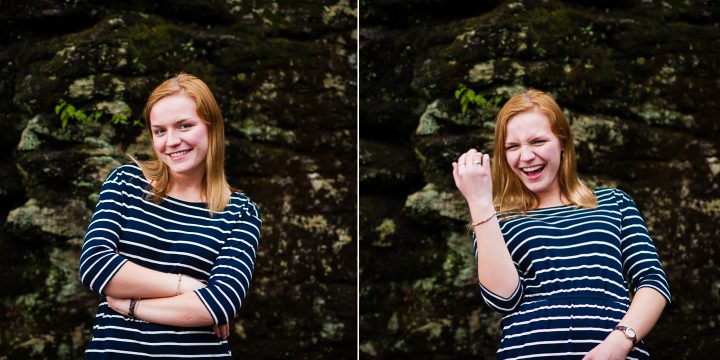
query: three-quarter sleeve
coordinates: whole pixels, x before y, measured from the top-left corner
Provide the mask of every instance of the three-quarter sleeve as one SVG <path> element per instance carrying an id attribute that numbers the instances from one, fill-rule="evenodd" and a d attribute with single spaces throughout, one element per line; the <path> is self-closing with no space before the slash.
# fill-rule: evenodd
<path id="1" fill-rule="evenodd" d="M 518 273 L 519 279 L 517 287 L 510 296 L 506 297 L 501 296 L 492 292 L 483 286 L 482 283 L 478 282 L 481 295 L 485 303 L 493 310 L 502 314 L 508 314 L 514 311 L 520 304 L 524 294 L 523 279 L 519 271 Z M 473 245 L 473 251 L 477 261 L 477 238 L 475 232 L 472 233 Z"/>
<path id="2" fill-rule="evenodd" d="M 101 189 L 98 202 L 87 230 L 82 248 L 79 271 L 82 283 L 96 293 L 103 294 L 105 288 L 111 279 L 127 260 L 118 254 L 119 234 L 124 222 L 123 192 L 124 182 L 119 174 L 123 172 L 121 167 L 112 172 L 105 181 Z"/>
<path id="3" fill-rule="evenodd" d="M 667 280 L 656 249 L 646 227 L 644 220 L 630 196 L 620 190 L 616 190 L 616 196 L 621 213 L 621 237 L 622 263 L 625 275 L 630 281 L 635 291 L 644 287 L 649 287 L 658 291 L 670 304 L 671 296 Z"/>
<path id="4" fill-rule="evenodd" d="M 239 218 L 235 224 L 230 235 L 223 245 L 221 250 L 213 265 L 207 287 L 194 291 L 198 296 L 212 317 L 215 324 L 220 325 L 225 324 L 232 320 L 239 310 L 247 294 L 252 276 L 260 237 L 261 220 L 259 212 L 256 206 L 248 200 L 243 206 Z"/>

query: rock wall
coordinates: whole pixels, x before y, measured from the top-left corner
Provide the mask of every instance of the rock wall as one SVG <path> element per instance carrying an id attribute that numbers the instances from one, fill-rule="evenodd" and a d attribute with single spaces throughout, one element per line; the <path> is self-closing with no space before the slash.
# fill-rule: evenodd
<path id="1" fill-rule="evenodd" d="M 251 291 L 232 327 L 231 343 L 236 357 L 257 359 L 296 358 L 318 359 L 354 358 L 356 353 L 356 189 L 357 3 L 346 0 L 288 1 L 141 1 L 46 0 L 30 2 L 4 1 L 0 13 L 0 168 L 0 320 L 0 358 L 33 358 L 66 359 L 81 358 L 89 336 L 99 297 L 81 286 L 77 270 L 81 243 L 102 183 L 110 170 L 128 160 L 126 154 L 147 158 L 149 139 L 142 126 L 134 125 L 151 90 L 166 78 L 183 70 L 204 79 L 216 95 L 226 121 L 227 173 L 231 184 L 245 191 L 260 207 L 263 217 L 263 234 Z M 61 99 L 68 104 L 54 113 Z"/>
<path id="2" fill-rule="evenodd" d="M 718 26 L 720 6 L 707 1 L 501 1 L 365 0 L 360 3 L 360 265 L 360 350 L 362 358 L 493 358 L 500 340 L 499 317 L 483 304 L 477 286 L 466 204 L 453 185 L 450 163 L 470 147 L 491 152 L 495 117 L 500 105 L 518 90 L 530 86 L 552 93 L 571 119 L 581 176 L 592 186 L 617 186 L 632 195 L 644 216 L 668 276 L 674 299 L 645 343 L 655 359 L 711 359 L 720 351 L 720 289 L 718 261 L 720 228 L 720 130 L 718 92 L 720 73 L 720 33 Z M 464 112 L 455 92 L 461 84 L 477 93 Z"/>

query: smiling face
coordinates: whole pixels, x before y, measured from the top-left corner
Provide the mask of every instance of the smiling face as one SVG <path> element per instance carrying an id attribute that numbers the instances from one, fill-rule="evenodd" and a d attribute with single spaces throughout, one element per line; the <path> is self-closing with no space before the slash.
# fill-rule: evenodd
<path id="1" fill-rule="evenodd" d="M 553 133 L 548 117 L 540 111 L 532 110 L 519 113 L 508 120 L 506 129 L 505 154 L 509 167 L 528 189 L 538 196 L 541 208 L 546 205 L 559 205 L 560 197 L 560 189 L 558 175 L 561 162 L 562 144 L 559 138 Z"/>
<path id="2" fill-rule="evenodd" d="M 150 126 L 152 134 L 153 146 L 159 160 L 166 164 L 175 176 L 201 179 L 205 172 L 205 163 L 208 150 L 208 128 L 204 121 L 197 115 L 197 105 L 191 97 L 180 93 L 162 98 L 155 103 L 150 112 Z"/>

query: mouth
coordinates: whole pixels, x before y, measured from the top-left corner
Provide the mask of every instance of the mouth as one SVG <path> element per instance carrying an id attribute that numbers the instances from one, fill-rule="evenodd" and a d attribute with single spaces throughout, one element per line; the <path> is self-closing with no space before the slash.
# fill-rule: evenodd
<path id="1" fill-rule="evenodd" d="M 520 168 L 522 172 L 526 174 L 527 177 L 531 180 L 537 179 L 542 173 L 545 167 L 546 166 L 542 164 L 540 165 L 536 165 L 528 167 Z"/>
<path id="2" fill-rule="evenodd" d="M 176 160 L 181 159 L 192 150 L 181 150 L 183 151 L 179 151 L 165 154 L 168 156 L 173 160 Z"/>

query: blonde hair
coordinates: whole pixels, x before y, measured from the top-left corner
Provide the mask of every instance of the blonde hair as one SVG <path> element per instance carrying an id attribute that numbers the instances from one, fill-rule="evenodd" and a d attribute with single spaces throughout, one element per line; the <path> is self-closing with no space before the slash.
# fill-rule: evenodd
<path id="1" fill-rule="evenodd" d="M 501 213 L 510 212 L 526 213 L 528 210 L 536 208 L 539 204 L 539 200 L 535 194 L 527 188 L 513 171 L 507 161 L 505 150 L 505 142 L 507 134 L 507 123 L 517 114 L 529 111 L 539 111 L 549 119 L 552 132 L 558 137 L 562 145 L 561 162 L 558 172 L 560 193 L 573 205 L 580 208 L 596 208 L 597 200 L 593 191 L 586 186 L 578 177 L 576 166 L 576 158 L 571 130 L 567 119 L 559 106 L 551 96 L 543 92 L 533 89 L 528 89 L 512 97 L 502 108 L 497 116 L 494 140 L 494 161 L 492 169 L 493 189 L 493 200 L 497 211 Z"/>
<path id="2" fill-rule="evenodd" d="M 208 148 L 205 163 L 205 174 L 201 184 L 210 213 L 222 211 L 228 204 L 230 199 L 229 191 L 235 191 L 227 182 L 224 170 L 224 125 L 220 109 L 211 91 L 203 81 L 192 75 L 181 73 L 176 76 L 165 81 L 154 89 L 148 98 L 144 111 L 144 117 L 147 130 L 151 132 L 150 114 L 153 107 L 158 101 L 166 97 L 178 94 L 186 95 L 193 99 L 197 106 L 197 114 L 208 127 Z M 154 159 L 142 162 L 130 157 L 140 168 L 153 185 L 148 187 L 152 192 L 149 198 L 156 203 L 161 202 L 173 185 L 173 179 L 171 171 L 167 165 L 159 159 L 158 155 L 153 148 Z"/>

